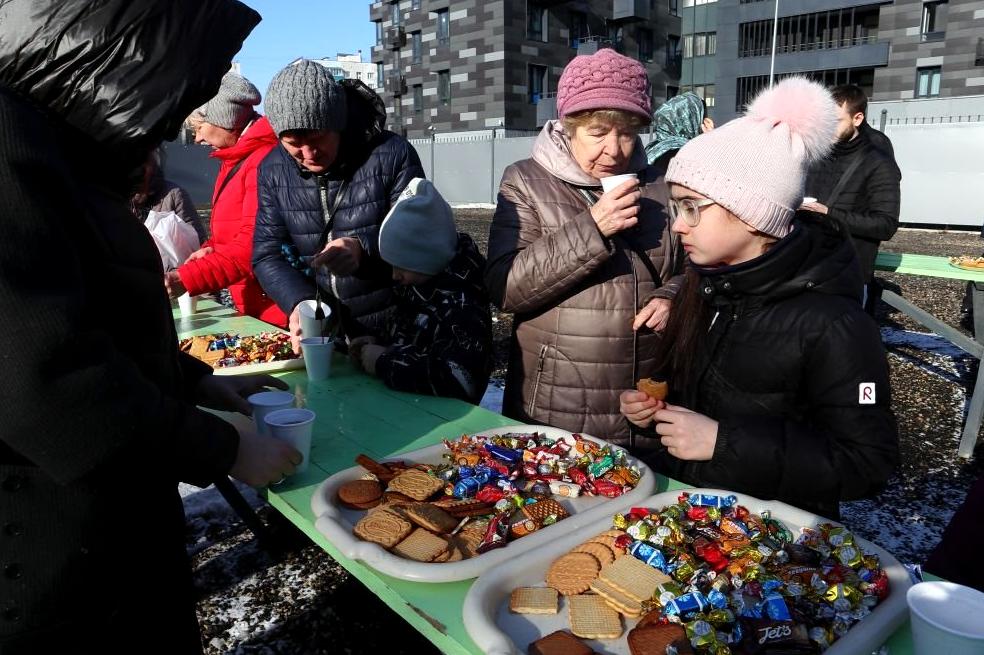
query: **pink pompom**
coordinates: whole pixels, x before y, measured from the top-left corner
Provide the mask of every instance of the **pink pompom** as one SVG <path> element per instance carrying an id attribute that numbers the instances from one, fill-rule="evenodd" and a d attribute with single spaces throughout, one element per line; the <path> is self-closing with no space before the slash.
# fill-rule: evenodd
<path id="1" fill-rule="evenodd" d="M 789 129 L 792 140 L 800 142 L 807 163 L 821 159 L 827 155 L 836 137 L 838 117 L 837 106 L 828 90 L 821 85 L 802 77 L 788 77 L 758 95 L 748 108 L 746 115 L 752 119 L 769 122 L 773 127 L 784 125 Z"/>

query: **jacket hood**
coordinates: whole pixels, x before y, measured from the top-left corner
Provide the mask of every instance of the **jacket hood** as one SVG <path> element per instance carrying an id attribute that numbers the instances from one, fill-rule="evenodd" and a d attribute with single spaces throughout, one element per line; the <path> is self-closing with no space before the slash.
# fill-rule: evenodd
<path id="1" fill-rule="evenodd" d="M 554 176 L 564 181 L 578 186 L 601 187 L 601 181 L 585 173 L 578 164 L 571 151 L 569 136 L 559 120 L 551 120 L 546 123 L 534 142 L 531 158 Z M 637 137 L 629 163 L 628 172 L 638 172 L 645 168 L 648 162 L 641 139 Z"/>
<path id="2" fill-rule="evenodd" d="M 459 233 L 456 253 L 446 268 L 440 273 L 424 284 L 415 288 L 424 295 L 435 290 L 446 292 L 453 292 L 461 290 L 470 290 L 474 293 L 479 293 L 483 296 L 487 295 L 484 286 L 484 269 L 485 261 L 471 237 L 464 233 Z"/>
<path id="3" fill-rule="evenodd" d="M 209 156 L 221 160 L 238 161 L 247 157 L 254 152 L 259 149 L 276 145 L 279 141 L 268 120 L 264 115 L 249 125 L 235 145 L 213 151 Z"/>
<path id="4" fill-rule="evenodd" d="M 772 248 L 762 256 L 735 266 L 716 268 L 695 267 L 704 282 L 700 292 L 713 304 L 728 304 L 742 299 L 759 301 L 764 303 L 797 295 L 806 291 L 850 298 L 859 302 L 862 296 L 863 281 L 861 271 L 850 239 L 837 223 L 798 216 L 794 221 L 791 233 L 774 244 Z"/>
<path id="5" fill-rule="evenodd" d="M 246 36 L 259 21 L 261 16 L 236 0 L 169 0 L 165 2 L 134 2 L 130 0 L 77 0 L 57 3 L 44 0 L 6 0 L 0 4 L 0 82 L 98 144 L 113 151 L 115 158 L 138 166 L 150 149 L 166 138 L 173 138 L 187 115 L 215 95 L 221 79 Z"/>

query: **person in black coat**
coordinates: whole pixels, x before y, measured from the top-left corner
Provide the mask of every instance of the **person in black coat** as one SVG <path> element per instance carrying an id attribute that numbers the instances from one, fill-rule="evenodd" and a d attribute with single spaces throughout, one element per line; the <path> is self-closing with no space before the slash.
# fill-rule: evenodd
<path id="1" fill-rule="evenodd" d="M 412 178 L 424 176 L 418 155 L 406 139 L 382 129 L 386 113 L 380 97 L 359 81 L 336 82 L 328 69 L 312 61 L 302 60 L 283 69 L 272 80 L 264 102 L 268 118 L 281 142 L 262 162 L 258 177 L 259 205 L 254 236 L 253 264 L 255 274 L 264 290 L 290 318 L 289 326 L 297 351 L 300 337 L 299 302 L 316 298 L 316 284 L 320 284 L 326 298 L 336 307 L 340 303 L 347 319 L 342 326 L 348 335 L 379 331 L 393 300 L 390 267 L 379 258 L 378 235 L 381 221 Z M 320 253 L 319 266 L 312 268 L 311 259 Z"/>
<path id="2" fill-rule="evenodd" d="M 274 381 L 262 375 L 236 380 L 211 375 L 210 367 L 179 353 L 160 257 L 149 233 L 130 213 L 128 202 L 148 154 L 166 137 L 174 137 L 187 113 L 214 95 L 233 57 L 260 16 L 233 0 L 175 0 L 150 4 L 115 0 L 80 0 L 71 3 L 7 0 L 0 2 L 0 185 L 4 195 L 0 220 L 0 327 L 5 336 L 3 380 L 0 384 L 0 554 L 4 575 L 0 590 L 0 652 L 9 655 L 44 653 L 201 652 L 190 569 L 184 545 L 185 525 L 178 481 L 204 486 L 230 473 L 251 484 L 266 484 L 292 472 L 301 455 L 283 443 L 241 430 L 196 406 L 249 411 L 243 396 Z M 201 30 L 202 25 L 222 25 L 222 31 Z"/>
<path id="3" fill-rule="evenodd" d="M 883 486 L 899 462 L 897 431 L 890 405 L 888 367 L 878 328 L 858 303 L 862 282 L 853 249 L 839 225 L 818 218 L 794 221 L 794 209 L 802 195 L 805 166 L 828 148 L 835 125 L 823 115 L 834 105 L 822 86 L 801 78 L 788 78 L 760 95 L 744 116 L 687 143 L 670 163 L 672 229 L 678 232 L 692 263 L 683 287 L 675 299 L 656 358 L 670 388 L 669 405 L 637 391 L 624 391 L 620 399 L 625 417 L 660 442 L 646 458 L 657 471 L 694 486 L 722 488 L 788 503 L 836 519 L 839 501 L 871 496 Z"/>
<path id="4" fill-rule="evenodd" d="M 379 243 L 381 257 L 393 267 L 393 279 L 397 282 L 396 305 L 380 335 L 359 337 L 350 342 L 350 354 L 354 362 L 369 374 L 379 377 L 388 387 L 396 390 L 457 398 L 477 404 L 484 395 L 492 367 L 492 325 L 489 297 L 483 282 L 485 259 L 469 236 L 456 230 L 452 210 L 429 181 L 416 177 L 410 183 L 381 225 Z"/>
<path id="5" fill-rule="evenodd" d="M 836 103 L 838 122 L 837 140 L 829 156 L 814 163 L 810 168 L 805 187 L 805 194 L 817 201 L 804 204 L 802 209 L 818 213 L 842 224 L 850 235 L 856 249 L 865 284 L 871 287 L 874 275 L 874 263 L 881 242 L 892 238 L 899 227 L 901 174 L 892 156 L 884 151 L 884 144 L 876 147 L 869 136 L 874 130 L 858 129 L 864 124 L 868 98 L 859 87 L 847 85 L 834 88 L 831 92 Z M 877 293 L 870 293 L 872 300 L 864 303 L 871 312 Z"/>

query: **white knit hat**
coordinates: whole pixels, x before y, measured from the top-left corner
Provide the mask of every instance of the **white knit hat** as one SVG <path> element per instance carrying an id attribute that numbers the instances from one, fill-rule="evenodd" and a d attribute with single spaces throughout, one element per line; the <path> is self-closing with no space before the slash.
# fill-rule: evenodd
<path id="1" fill-rule="evenodd" d="M 406 187 L 381 224 L 379 235 L 380 257 L 392 266 L 428 275 L 435 275 L 444 270 L 457 252 L 458 236 L 451 207 L 441 196 L 431 182 L 422 178 L 413 178 Z"/>
<path id="2" fill-rule="evenodd" d="M 669 165 L 665 181 L 681 185 L 713 200 L 759 231 L 780 238 L 788 234 L 793 215 L 802 202 L 806 175 L 810 164 L 826 156 L 835 140 L 837 121 L 837 106 L 829 92 L 820 84 L 801 77 L 789 77 L 759 95 L 748 108 L 746 114 L 692 140 L 682 147 Z"/>

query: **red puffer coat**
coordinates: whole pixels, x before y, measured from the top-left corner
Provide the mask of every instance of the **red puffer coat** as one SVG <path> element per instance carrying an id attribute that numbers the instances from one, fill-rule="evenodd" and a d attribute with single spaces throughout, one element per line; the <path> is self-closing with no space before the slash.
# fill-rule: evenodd
<path id="1" fill-rule="evenodd" d="M 257 170 L 260 163 L 278 141 L 267 119 L 262 117 L 248 127 L 236 145 L 214 151 L 211 155 L 221 161 L 214 192 L 211 219 L 212 237 L 202 245 L 215 249 L 208 256 L 182 265 L 178 270 L 182 283 L 192 295 L 216 291 L 228 287 L 239 312 L 281 327 L 287 327 L 287 317 L 265 293 L 253 274 L 251 263 L 254 228 L 258 202 L 257 185 Z M 219 194 L 221 186 L 236 164 L 245 160 Z"/>

